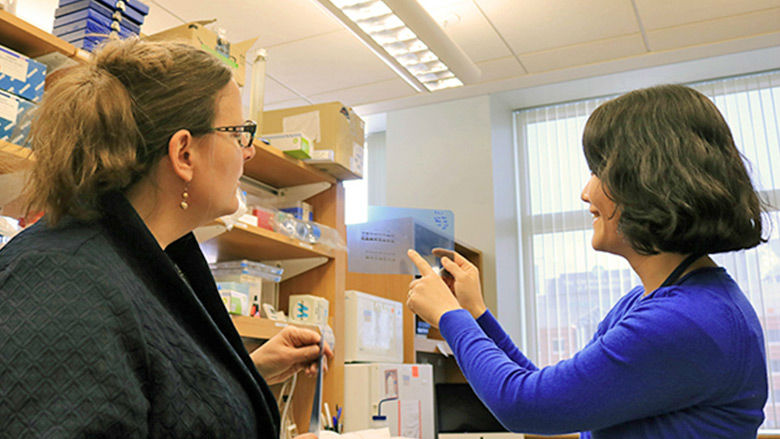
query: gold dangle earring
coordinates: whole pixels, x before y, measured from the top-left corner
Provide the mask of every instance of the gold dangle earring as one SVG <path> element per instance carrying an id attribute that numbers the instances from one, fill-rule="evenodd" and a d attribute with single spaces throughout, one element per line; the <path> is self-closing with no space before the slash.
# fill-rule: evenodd
<path id="1" fill-rule="evenodd" d="M 187 182 L 185 186 L 184 190 L 182 194 L 182 200 L 180 204 L 180 208 L 185 211 L 189 206 L 188 202 L 187 201 L 189 197 L 188 190 L 189 183 Z"/>

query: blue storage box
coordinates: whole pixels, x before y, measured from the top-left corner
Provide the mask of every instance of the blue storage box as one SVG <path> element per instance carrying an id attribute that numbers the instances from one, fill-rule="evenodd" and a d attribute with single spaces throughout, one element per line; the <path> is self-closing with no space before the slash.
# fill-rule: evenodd
<path id="1" fill-rule="evenodd" d="M 109 27 L 112 21 L 112 16 L 107 16 L 93 9 L 86 8 L 72 13 L 56 16 L 53 25 L 54 28 L 86 20 L 90 20 L 101 23 Z"/>
<path id="2" fill-rule="evenodd" d="M 4 140 L 23 147 L 30 130 L 30 126 L 32 119 L 32 111 L 36 105 L 32 102 L 10 93 L 4 91 L 0 91 L 0 140 Z"/>
<path id="3" fill-rule="evenodd" d="M 108 20 L 120 20 L 123 25 L 131 26 L 137 29 L 130 29 L 137 33 L 141 33 L 141 25 L 144 21 L 144 17 L 137 11 L 131 8 L 124 11 L 115 11 L 97 0 L 84 0 L 57 8 L 54 12 L 54 25 L 56 26 L 73 22 L 78 19 L 90 17 L 96 20 L 98 19 L 97 15 Z"/>
<path id="4" fill-rule="evenodd" d="M 91 52 L 108 37 L 84 37 L 68 42 L 75 46 L 83 49 L 89 52 Z"/>
<path id="5" fill-rule="evenodd" d="M 87 20 L 79 21 L 60 26 L 54 27 L 53 34 L 63 39 L 68 40 L 67 34 L 83 31 L 86 33 L 101 34 L 108 34 L 113 30 L 117 30 L 120 36 L 125 37 L 131 36 L 132 32 L 122 29 L 118 22 L 115 26 L 111 24 L 107 26 L 99 22 L 88 19 Z"/>
<path id="6" fill-rule="evenodd" d="M 5 47 L 0 45 L 0 90 L 4 90 L 34 102 L 39 101 L 44 91 L 44 86 L 46 75 L 46 66 L 38 62 Z"/>
<path id="7" fill-rule="evenodd" d="M 128 8 L 132 9 L 142 16 L 146 16 L 149 11 L 149 7 L 145 4 L 137 0 L 97 0 L 107 6 L 113 10 L 119 9 L 121 10 L 123 8 L 117 6 L 121 3 L 125 5 L 124 9 L 127 10 Z M 61 7 L 67 6 L 73 3 L 81 1 L 82 0 L 60 0 L 59 5 Z"/>
<path id="8" fill-rule="evenodd" d="M 109 27 L 113 21 L 117 21 L 122 29 L 124 29 L 139 35 L 141 26 L 130 20 L 125 19 L 119 11 L 116 12 L 113 17 L 107 16 L 93 9 L 83 9 L 72 13 L 59 16 L 54 21 L 54 28 L 72 24 L 80 21 L 91 20 Z"/>
<path id="9" fill-rule="evenodd" d="M 112 30 L 112 29 L 95 22 L 87 20 L 88 21 L 74 23 L 56 28 L 53 29 L 53 34 L 66 41 L 71 43 L 76 40 L 86 37 L 101 37 L 108 36 Z M 118 33 L 121 38 L 126 38 L 137 35 L 120 27 L 120 29 Z"/>

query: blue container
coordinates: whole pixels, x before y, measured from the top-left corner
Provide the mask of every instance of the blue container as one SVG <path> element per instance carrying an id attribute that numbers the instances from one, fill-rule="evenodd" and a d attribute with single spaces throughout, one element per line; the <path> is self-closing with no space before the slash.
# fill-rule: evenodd
<path id="1" fill-rule="evenodd" d="M 117 10 L 115 8 L 116 1 L 110 0 L 77 0 L 73 1 L 60 2 L 60 7 L 55 10 L 55 17 L 59 17 L 68 14 L 87 9 L 93 10 L 109 18 L 113 18 L 114 14 Z M 139 26 L 143 24 L 145 15 L 133 8 L 126 7 L 124 11 L 120 11 L 123 20 L 130 20 Z"/>
<path id="2" fill-rule="evenodd" d="M 79 21 L 90 20 L 102 24 L 107 27 L 111 26 L 112 21 L 118 21 L 121 28 L 127 29 L 129 31 L 138 34 L 140 33 L 140 26 L 132 21 L 130 20 L 124 19 L 120 12 L 116 12 L 113 17 L 113 19 L 94 9 L 84 9 L 71 13 L 57 16 L 54 21 L 54 28 L 72 24 Z"/>
<path id="3" fill-rule="evenodd" d="M 56 27 L 53 30 L 53 34 L 69 42 L 75 39 L 79 39 L 92 34 L 109 35 L 113 28 L 91 20 L 83 20 L 85 21 L 76 22 L 62 26 Z M 137 35 L 119 26 L 118 33 L 120 37 L 125 38 Z"/>
<path id="4" fill-rule="evenodd" d="M 7 91 L 22 97 L 31 101 L 37 102 L 43 94 L 46 74 L 46 67 L 45 65 L 0 45 L 0 89 Z"/>
<path id="5" fill-rule="evenodd" d="M 102 24 L 107 27 L 110 27 L 112 21 L 112 17 L 107 17 L 94 10 L 89 9 L 85 9 L 71 14 L 63 15 L 55 18 L 53 25 L 54 28 L 62 28 L 63 26 L 72 25 L 76 23 L 87 21 L 87 20 Z"/>
<path id="6" fill-rule="evenodd" d="M 72 41 L 69 41 L 69 43 L 75 46 L 83 49 L 87 51 L 91 52 L 100 44 L 107 38 L 105 37 L 83 37 L 85 38 L 76 39 Z"/>
<path id="7" fill-rule="evenodd" d="M 23 147 L 30 130 L 31 112 L 35 107 L 34 103 L 13 94 L 4 91 L 0 91 L 0 106 L 4 109 L 0 114 L 0 140 L 5 140 Z"/>
<path id="8" fill-rule="evenodd" d="M 133 9 L 143 16 L 147 15 L 149 11 L 149 7 L 145 4 L 137 0 L 97 0 L 99 1 L 113 10 L 116 10 L 118 5 L 120 2 L 124 4 L 126 9 L 128 6 Z M 60 7 L 67 6 L 81 0 L 60 0 L 59 5 Z"/>

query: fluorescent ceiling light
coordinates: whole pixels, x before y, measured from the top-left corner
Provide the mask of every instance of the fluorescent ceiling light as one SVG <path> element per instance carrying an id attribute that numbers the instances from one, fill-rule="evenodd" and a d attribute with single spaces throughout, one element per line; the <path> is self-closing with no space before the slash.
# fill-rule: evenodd
<path id="1" fill-rule="evenodd" d="M 424 90 L 433 91 L 477 82 L 481 75 L 480 70 L 415 0 L 316 0 L 354 34 L 409 84 L 419 92 Z"/>

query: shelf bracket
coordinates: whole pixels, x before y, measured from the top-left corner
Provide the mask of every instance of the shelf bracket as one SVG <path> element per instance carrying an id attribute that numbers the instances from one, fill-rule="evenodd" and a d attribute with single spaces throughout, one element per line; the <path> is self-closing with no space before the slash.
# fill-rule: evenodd
<path id="1" fill-rule="evenodd" d="M 280 189 L 278 195 L 280 204 L 288 204 L 307 199 L 312 197 L 330 188 L 332 183 L 324 182 L 315 183 L 293 186 Z"/>
<path id="2" fill-rule="evenodd" d="M 284 270 L 281 281 L 285 281 L 289 279 L 326 263 L 330 259 L 326 257 L 313 257 L 311 258 L 304 258 L 268 261 L 263 261 L 263 263 L 282 267 Z"/>

